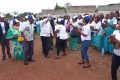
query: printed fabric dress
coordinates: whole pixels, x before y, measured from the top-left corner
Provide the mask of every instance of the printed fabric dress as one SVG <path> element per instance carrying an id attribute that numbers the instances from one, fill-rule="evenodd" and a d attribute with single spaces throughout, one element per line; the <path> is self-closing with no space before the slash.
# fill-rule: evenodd
<path id="1" fill-rule="evenodd" d="M 112 34 L 115 29 L 116 28 L 111 27 L 113 26 L 109 26 L 105 29 L 105 33 L 104 46 L 104 52 L 107 53 L 105 52 L 109 53 L 113 53 L 113 49 L 114 49 L 113 45 L 109 43 L 109 38 L 111 34 Z M 112 25 L 114 20 L 112 20 L 108 23 Z"/>
<path id="2" fill-rule="evenodd" d="M 23 60 L 24 58 L 23 48 L 22 43 L 18 42 L 17 38 L 14 38 L 15 34 L 16 35 L 20 36 L 22 34 L 19 32 L 20 31 L 14 28 L 10 28 L 8 31 L 7 35 L 7 39 L 10 39 L 12 42 L 13 55 L 15 60 Z"/>

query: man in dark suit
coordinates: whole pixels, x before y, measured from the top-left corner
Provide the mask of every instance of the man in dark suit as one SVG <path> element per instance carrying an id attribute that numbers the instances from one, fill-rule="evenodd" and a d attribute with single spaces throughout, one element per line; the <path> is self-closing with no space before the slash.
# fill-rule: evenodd
<path id="1" fill-rule="evenodd" d="M 0 41 L 2 53 L 2 60 L 5 60 L 6 58 L 6 56 L 5 47 L 7 51 L 8 58 L 11 59 L 10 49 L 9 45 L 9 41 L 10 40 L 6 39 L 7 32 L 9 28 L 9 26 L 8 22 L 4 21 L 4 16 L 2 16 L 4 15 L 0 16 Z"/>

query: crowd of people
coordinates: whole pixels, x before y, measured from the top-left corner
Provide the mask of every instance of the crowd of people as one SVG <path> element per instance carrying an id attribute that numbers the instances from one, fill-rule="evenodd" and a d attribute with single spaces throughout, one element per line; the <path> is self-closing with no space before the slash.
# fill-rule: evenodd
<path id="1" fill-rule="evenodd" d="M 86 14 L 84 16 L 78 15 L 71 17 L 67 15 L 65 16 L 53 17 L 52 15 L 48 15 L 40 18 L 36 18 L 32 15 L 28 15 L 23 18 L 24 17 L 19 16 L 13 17 L 15 18 L 9 21 L 5 21 L 3 15 L 0 16 L 0 39 L 2 54 L 2 60 L 6 60 L 6 51 L 4 50 L 7 50 L 7 54 L 9 59 L 11 59 L 12 55 L 15 60 L 23 60 L 25 65 L 28 65 L 29 62 L 36 62 L 33 58 L 34 50 L 34 45 L 35 33 L 40 33 L 40 37 L 42 45 L 42 52 L 45 58 L 50 58 L 49 55 L 49 50 L 50 50 L 54 49 L 53 38 L 57 39 L 56 40 L 55 46 L 56 52 L 56 58 L 54 59 L 60 59 L 61 55 L 60 56 L 61 49 L 63 52 L 63 56 L 66 56 L 66 48 L 68 48 L 71 50 L 75 51 L 79 49 L 78 45 L 81 44 L 80 52 L 81 54 L 81 61 L 77 64 L 84 64 L 82 68 L 88 68 L 91 66 L 89 58 L 88 50 L 90 46 L 99 51 L 103 54 L 112 54 L 112 64 L 111 66 L 112 80 L 117 80 L 116 73 L 117 75 L 117 69 L 119 68 L 120 64 L 120 16 L 119 11 L 115 11 L 105 15 L 101 14 L 96 14 L 92 15 Z M 10 47 L 9 42 L 10 40 L 12 44 L 12 51 L 10 51 Z"/>

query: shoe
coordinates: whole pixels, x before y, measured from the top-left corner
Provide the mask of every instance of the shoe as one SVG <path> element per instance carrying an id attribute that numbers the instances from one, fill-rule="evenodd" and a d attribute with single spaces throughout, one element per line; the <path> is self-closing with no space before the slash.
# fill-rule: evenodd
<path id="1" fill-rule="evenodd" d="M 80 62 L 77 64 L 85 64 L 85 62 Z"/>
<path id="2" fill-rule="evenodd" d="M 24 65 L 28 65 L 28 62 L 24 62 Z"/>
<path id="3" fill-rule="evenodd" d="M 35 60 L 27 60 L 30 62 L 35 62 Z"/>
<path id="4" fill-rule="evenodd" d="M 44 57 L 47 58 L 51 58 L 45 55 Z"/>
<path id="5" fill-rule="evenodd" d="M 60 56 L 58 56 L 54 59 L 60 59 Z"/>
<path id="6" fill-rule="evenodd" d="M 90 65 L 89 63 L 88 65 L 84 65 L 83 68 L 88 68 L 92 66 Z"/>
<path id="7" fill-rule="evenodd" d="M 11 55 L 8 55 L 8 58 L 11 59 Z"/>

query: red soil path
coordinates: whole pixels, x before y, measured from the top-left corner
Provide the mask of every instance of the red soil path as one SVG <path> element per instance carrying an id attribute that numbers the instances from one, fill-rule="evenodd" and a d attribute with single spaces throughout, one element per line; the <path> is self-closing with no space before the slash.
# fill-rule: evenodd
<path id="1" fill-rule="evenodd" d="M 110 77 L 110 69 L 111 59 L 111 55 L 107 55 L 101 56 L 101 55 L 98 51 L 94 50 L 91 47 L 89 50 L 92 67 L 87 69 L 82 68 L 82 65 L 80 65 L 76 64 L 80 61 L 80 53 L 79 51 L 75 51 L 67 50 L 67 56 L 60 58 L 62 59 L 57 60 L 53 59 L 56 57 L 56 51 L 54 50 L 50 52 L 50 57 L 52 58 L 47 59 L 43 57 L 41 49 L 41 42 L 39 38 L 40 37 L 36 37 L 35 44 L 35 50 L 34 59 L 37 61 L 33 63 L 29 63 L 29 64 L 30 65 L 26 66 L 22 63 L 24 62 L 11 60 L 8 59 L 5 61 L 0 60 L 0 80 L 111 80 Z M 119 76 L 120 76 L 120 72 L 120 70 L 118 75 Z M 120 78 L 118 76 L 119 79 L 120 80 Z M 1 49 L 0 52 L 1 54 Z M 1 60 L 1 56 L 0 58 Z"/>

